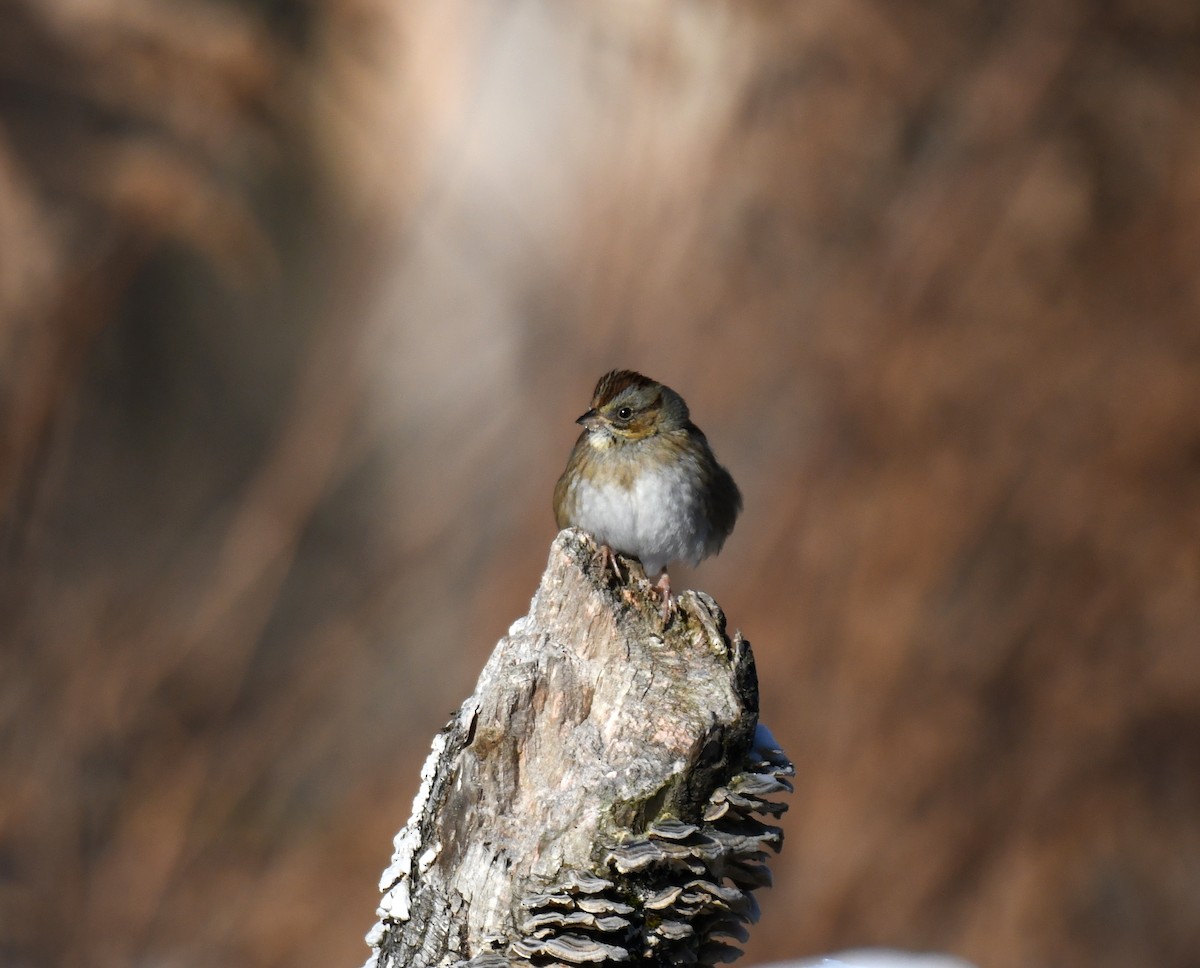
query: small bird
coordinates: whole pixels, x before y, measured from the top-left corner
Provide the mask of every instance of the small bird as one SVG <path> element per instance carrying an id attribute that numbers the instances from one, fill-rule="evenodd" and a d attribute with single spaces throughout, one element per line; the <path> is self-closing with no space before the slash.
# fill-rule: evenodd
<path id="1" fill-rule="evenodd" d="M 665 623 L 674 607 L 666 567 L 672 560 L 694 564 L 720 550 L 742 507 L 741 495 L 729 472 L 717 462 L 702 431 L 691 422 L 686 401 L 672 389 L 631 370 L 614 370 L 603 376 L 596 385 L 589 410 L 575 421 L 585 427 L 554 490 L 554 510 L 559 529 L 574 526 L 590 532 L 600 546 L 599 557 L 621 577 L 614 552 L 639 559 L 648 577 L 660 575 L 656 587 L 663 597 L 662 614 Z"/>

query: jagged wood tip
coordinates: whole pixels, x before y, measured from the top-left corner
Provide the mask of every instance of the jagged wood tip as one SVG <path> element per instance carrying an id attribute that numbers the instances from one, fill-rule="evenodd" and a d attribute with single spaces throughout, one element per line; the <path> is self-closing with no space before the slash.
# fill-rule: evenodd
<path id="1" fill-rule="evenodd" d="M 759 723 L 757 681 L 750 645 L 736 633 L 729 638 L 721 610 L 703 593 L 685 592 L 667 624 L 639 568 L 621 582 L 601 566 L 590 536 L 569 528 L 557 537 L 528 615 L 514 623 L 486 663 L 473 693 L 435 739 L 408 824 L 397 834 L 393 858 L 381 881 L 380 920 L 368 936 L 374 968 L 422 968 L 430 966 L 713 964 L 733 959 L 759 911 L 751 891 L 771 882 L 765 858 L 781 847 L 782 833 L 764 820 L 786 809 L 778 796 L 791 790 L 792 765 Z"/>

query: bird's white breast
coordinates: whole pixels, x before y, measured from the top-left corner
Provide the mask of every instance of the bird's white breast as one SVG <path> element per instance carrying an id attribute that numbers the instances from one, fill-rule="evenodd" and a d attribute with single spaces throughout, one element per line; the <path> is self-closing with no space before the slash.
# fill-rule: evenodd
<path id="1" fill-rule="evenodd" d="M 625 486 L 614 477 L 605 482 L 583 479 L 575 481 L 575 522 L 596 537 L 597 541 L 621 553 L 639 558 L 649 576 L 659 574 L 670 561 L 685 561 L 693 565 L 713 549 L 709 547 L 710 528 L 704 516 L 701 497 L 687 462 L 673 462 L 659 467 L 641 470 L 634 475 L 629 486 Z"/>

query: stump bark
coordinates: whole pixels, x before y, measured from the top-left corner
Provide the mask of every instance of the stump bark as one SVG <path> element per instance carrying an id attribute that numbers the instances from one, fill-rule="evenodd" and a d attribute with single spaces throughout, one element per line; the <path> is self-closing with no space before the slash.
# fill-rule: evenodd
<path id="1" fill-rule="evenodd" d="M 738 633 L 726 635 L 724 615 L 708 595 L 688 591 L 665 627 L 655 600 L 635 561 L 628 582 L 601 568 L 590 536 L 571 529 L 558 535 L 528 616 L 515 622 L 485 665 L 474 692 L 434 740 L 409 822 L 396 837 L 392 862 L 382 876 L 379 921 L 368 935 L 371 968 L 424 968 L 430 966 L 713 964 L 734 959 L 758 910 L 751 891 L 770 882 L 766 856 L 781 847 L 782 831 L 762 820 L 784 812 L 778 795 L 791 790 L 792 766 L 759 722 L 757 678 L 750 646 Z"/>

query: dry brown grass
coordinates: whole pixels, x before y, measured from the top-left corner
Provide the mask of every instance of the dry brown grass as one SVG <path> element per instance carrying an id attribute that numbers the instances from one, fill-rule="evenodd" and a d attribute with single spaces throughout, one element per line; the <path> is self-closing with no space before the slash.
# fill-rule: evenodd
<path id="1" fill-rule="evenodd" d="M 32 965 L 358 964 L 391 834 L 404 820 L 428 741 L 535 586 L 552 531 L 549 495 L 593 379 L 609 365 L 634 365 L 679 388 L 745 492 L 747 509 L 723 556 L 695 576 L 756 645 L 767 720 L 801 767 L 783 854 L 751 950 L 757 960 L 872 943 L 953 950 L 992 968 L 1194 965 L 1200 925 L 1200 275 L 1200 24 L 1191 3 L 683 4 L 677 6 L 320 0 L 309 5 L 2 0 L 0 14 L 0 489 L 5 505 L 0 605 L 0 961 Z"/>

